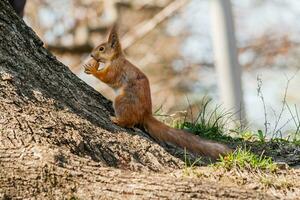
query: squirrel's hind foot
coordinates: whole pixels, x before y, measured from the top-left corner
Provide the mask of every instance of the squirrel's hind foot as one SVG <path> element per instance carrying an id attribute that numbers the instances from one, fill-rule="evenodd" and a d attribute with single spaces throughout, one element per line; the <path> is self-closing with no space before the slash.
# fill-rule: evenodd
<path id="1" fill-rule="evenodd" d="M 121 120 L 116 117 L 111 116 L 110 118 L 112 122 L 122 127 L 129 128 L 134 128 L 134 125 L 132 124 L 128 124 L 130 123 Z"/>

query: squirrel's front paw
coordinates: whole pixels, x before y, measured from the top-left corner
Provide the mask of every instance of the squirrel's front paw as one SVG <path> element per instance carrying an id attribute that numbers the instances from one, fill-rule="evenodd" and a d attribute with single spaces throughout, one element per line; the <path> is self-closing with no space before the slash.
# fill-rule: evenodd
<path id="1" fill-rule="evenodd" d="M 87 65 L 83 65 L 84 69 L 84 72 L 87 74 L 92 74 L 92 70 L 93 72 L 92 67 L 94 66 Z"/>
<path id="2" fill-rule="evenodd" d="M 88 60 L 84 65 L 83 63 L 84 71 L 87 75 L 88 74 L 95 74 L 97 72 L 99 64 L 95 59 L 92 59 Z"/>

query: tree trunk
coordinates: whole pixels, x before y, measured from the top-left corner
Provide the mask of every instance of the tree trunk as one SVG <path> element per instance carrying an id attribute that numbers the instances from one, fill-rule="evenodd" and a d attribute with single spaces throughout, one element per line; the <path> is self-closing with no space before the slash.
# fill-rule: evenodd
<path id="1" fill-rule="evenodd" d="M 176 150 L 168 148 L 169 152 L 157 144 L 142 131 L 123 129 L 111 123 L 108 116 L 114 113 L 110 102 L 78 78 L 65 66 L 43 47 L 43 44 L 31 29 L 14 12 L 6 0 L 1 0 L 0 5 L 0 147 L 0 198 L 7 199 L 22 199 L 26 198 L 49 199 L 69 199 L 130 198 L 187 198 L 191 197 L 200 198 L 213 198 L 217 197 L 226 198 L 264 198 L 264 195 L 250 190 L 222 187 L 215 183 L 203 182 L 199 179 L 177 178 L 169 174 L 183 167 L 183 162 L 169 153 Z"/>

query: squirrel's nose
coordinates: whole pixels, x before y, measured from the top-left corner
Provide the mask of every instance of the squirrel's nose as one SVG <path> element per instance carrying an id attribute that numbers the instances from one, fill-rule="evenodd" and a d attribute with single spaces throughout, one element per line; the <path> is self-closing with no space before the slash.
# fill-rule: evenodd
<path id="1" fill-rule="evenodd" d="M 97 58 L 93 53 L 89 55 L 98 62 L 99 62 L 99 58 L 98 60 Z"/>
<path id="2" fill-rule="evenodd" d="M 90 56 L 96 60 L 97 60 L 94 54 L 92 53 Z"/>

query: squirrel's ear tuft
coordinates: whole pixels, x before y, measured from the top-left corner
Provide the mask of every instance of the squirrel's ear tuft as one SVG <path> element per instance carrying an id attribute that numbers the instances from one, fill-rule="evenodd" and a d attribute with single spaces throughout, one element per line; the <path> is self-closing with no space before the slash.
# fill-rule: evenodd
<path id="1" fill-rule="evenodd" d="M 108 43 L 110 44 L 111 48 L 114 48 L 120 45 L 119 40 L 118 34 L 117 31 L 117 26 L 118 25 L 114 24 L 109 34 Z"/>

